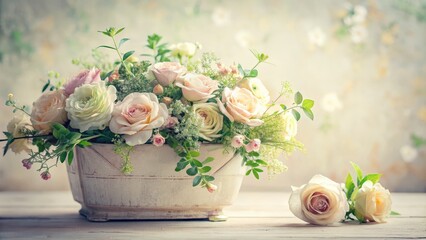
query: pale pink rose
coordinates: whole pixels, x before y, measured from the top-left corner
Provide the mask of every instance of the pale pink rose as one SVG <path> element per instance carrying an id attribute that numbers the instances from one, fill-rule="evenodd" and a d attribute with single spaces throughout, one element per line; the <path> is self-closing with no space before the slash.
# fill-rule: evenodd
<path id="1" fill-rule="evenodd" d="M 239 148 L 243 146 L 244 144 L 244 136 L 240 135 L 236 135 L 232 138 L 231 145 L 231 146 L 235 148 Z"/>
<path id="2" fill-rule="evenodd" d="M 263 124 L 263 121 L 259 119 L 256 119 L 262 109 L 262 107 L 257 98 L 247 89 L 237 87 L 231 91 L 229 88 L 225 88 L 222 95 L 222 100 L 217 98 L 216 100 L 221 111 L 224 115 L 228 117 L 230 121 L 234 121 L 243 123 L 253 127 Z"/>
<path id="3" fill-rule="evenodd" d="M 153 145 L 157 146 L 158 147 L 163 146 L 165 142 L 165 138 L 160 134 L 155 134 L 152 138 Z"/>
<path id="4" fill-rule="evenodd" d="M 212 193 L 217 190 L 218 187 L 215 185 L 209 182 L 206 184 L 206 186 L 207 190 L 211 193 Z"/>
<path id="5" fill-rule="evenodd" d="M 178 118 L 169 116 L 165 122 L 162 127 L 163 129 L 174 128 L 175 125 L 179 122 Z"/>
<path id="6" fill-rule="evenodd" d="M 114 108 L 109 126 L 111 131 L 118 134 L 124 134 L 124 138 L 127 144 L 133 146 L 146 143 L 151 138 L 153 129 L 161 127 L 168 117 L 168 111 L 166 105 L 163 103 L 159 103 L 157 97 L 152 93 L 132 93 L 125 97 L 122 102 L 117 103 Z"/>
<path id="7" fill-rule="evenodd" d="M 176 62 L 161 62 L 155 64 L 151 66 L 151 70 L 158 82 L 163 86 L 168 86 L 173 83 L 176 79 L 186 73 L 187 69 L 183 66 Z"/>
<path id="8" fill-rule="evenodd" d="M 259 139 L 255 139 L 251 140 L 246 146 L 245 144 L 245 148 L 247 152 L 251 152 L 253 151 L 258 152 L 260 150 L 261 140 Z"/>
<path id="9" fill-rule="evenodd" d="M 40 175 L 43 180 L 49 180 L 51 178 L 51 174 L 48 172 L 46 171 L 40 174 Z"/>
<path id="10" fill-rule="evenodd" d="M 201 74 L 189 73 L 179 79 L 175 85 L 181 88 L 184 98 L 192 102 L 206 102 L 210 98 L 214 97 L 213 92 L 218 89 L 218 82 L 208 77 Z"/>
<path id="11" fill-rule="evenodd" d="M 42 95 L 33 103 L 33 107 L 31 115 L 31 121 L 34 129 L 38 130 L 42 133 L 46 134 L 51 132 L 51 123 L 58 123 L 63 124 L 68 121 L 67 114 L 65 107 L 66 97 L 64 94 L 64 90 L 60 89 L 60 90 L 46 92 Z"/>
<path id="12" fill-rule="evenodd" d="M 101 81 L 100 74 L 100 70 L 95 68 L 91 68 L 93 69 L 83 71 L 69 81 L 64 85 L 64 90 L 65 94 L 67 97 L 71 95 L 77 87 L 79 87 L 83 85 L 84 84 L 90 84 L 95 83 Z"/>

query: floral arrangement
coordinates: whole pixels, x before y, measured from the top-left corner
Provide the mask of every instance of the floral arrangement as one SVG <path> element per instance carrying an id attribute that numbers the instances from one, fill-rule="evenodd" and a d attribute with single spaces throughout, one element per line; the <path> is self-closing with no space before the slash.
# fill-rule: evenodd
<path id="1" fill-rule="evenodd" d="M 6 105 L 12 107 L 15 115 L 7 127 L 4 154 L 10 149 L 16 153 L 27 152 L 29 157 L 21 161 L 24 167 L 30 169 L 34 164 L 38 164 L 42 179 L 47 180 L 51 178 L 50 169 L 66 161 L 69 165 L 73 160 L 75 147 L 87 147 L 94 143 L 113 143 L 115 151 L 123 159 L 122 172 L 126 174 L 131 173 L 133 169 L 129 155 L 136 145 L 149 144 L 160 147 L 166 144 L 173 148 L 180 158 L 176 165 L 175 171 L 184 171 L 193 178 L 193 186 L 201 186 L 212 192 L 217 188 L 214 184 L 214 177 L 208 174 L 211 168 L 208 164 L 214 158 L 198 159 L 200 143 L 223 144 L 225 151 L 233 151 L 243 157 L 243 165 L 247 167 L 247 175 L 252 175 L 257 178 L 265 170 L 270 174 L 279 174 L 287 169 L 277 158 L 280 154 L 304 148 L 302 144 L 294 138 L 297 133 L 297 122 L 301 116 L 300 111 L 313 120 L 313 100 L 303 98 L 300 92 L 294 93 L 293 101 L 289 106 L 279 102 L 282 98 L 291 97 L 293 93 L 288 83 L 284 83 L 278 96 L 272 102 L 268 91 L 258 76 L 257 66 L 269 59 L 266 54 L 252 51 L 257 61 L 252 68 L 246 69 L 239 65 L 226 66 L 213 53 L 204 53 L 198 58 L 194 57 L 202 47 L 194 43 L 181 43 L 169 45 L 161 42 L 161 37 L 156 34 L 148 36 L 146 47 L 153 53 L 140 55 L 148 60 L 139 60 L 134 51 L 121 52 L 122 47 L 129 39 L 124 37 L 118 41 L 117 37 L 124 29 L 109 28 L 101 33 L 110 38 L 112 45 L 104 45 L 97 47 L 112 50 L 119 56 L 116 62 L 106 61 L 98 51 L 94 51 L 94 63 L 73 59 L 73 63 L 86 69 L 67 81 L 60 79 L 58 73 L 49 73 L 49 79 L 42 89 L 42 95 L 33 103 L 31 112 L 28 107 L 19 105 L 10 93 Z"/>
<path id="2" fill-rule="evenodd" d="M 348 173 L 345 183 L 339 184 L 321 175 L 316 175 L 306 184 L 298 188 L 292 186 L 292 192 L 289 199 L 289 206 L 292 213 L 297 217 L 306 222 L 317 225 L 332 225 L 344 221 L 350 221 L 357 220 L 361 223 L 371 222 L 384 223 L 389 215 L 399 215 L 397 212 L 391 211 L 391 196 L 389 190 L 385 189 L 379 182 L 381 175 L 376 173 L 363 175 L 362 171 L 358 165 L 352 162 L 352 165 L 356 173 L 356 180 Z"/>

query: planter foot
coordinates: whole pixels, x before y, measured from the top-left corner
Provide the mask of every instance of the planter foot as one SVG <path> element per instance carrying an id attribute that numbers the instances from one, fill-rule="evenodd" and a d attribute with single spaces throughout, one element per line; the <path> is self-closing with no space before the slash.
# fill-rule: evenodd
<path id="1" fill-rule="evenodd" d="M 103 215 L 95 214 L 84 208 L 81 208 L 79 212 L 80 214 L 81 215 L 85 217 L 88 221 L 97 222 L 104 222 L 109 221 L 109 217 L 108 219 L 107 215 Z"/>
<path id="2" fill-rule="evenodd" d="M 218 211 L 220 212 L 214 212 L 210 214 L 208 218 L 210 222 L 222 222 L 227 221 L 228 217 L 225 215 L 224 215 L 222 211 Z"/>

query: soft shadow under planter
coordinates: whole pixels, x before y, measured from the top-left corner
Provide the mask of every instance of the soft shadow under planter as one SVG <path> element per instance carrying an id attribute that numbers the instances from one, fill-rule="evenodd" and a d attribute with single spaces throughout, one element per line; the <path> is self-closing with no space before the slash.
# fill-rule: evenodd
<path id="1" fill-rule="evenodd" d="M 222 145 L 210 144 L 202 145 L 200 149 L 200 161 L 209 156 L 214 157 L 214 161 L 208 164 L 212 167 L 211 173 L 215 178 L 214 184 L 218 186 L 217 190 L 211 194 L 204 188 L 192 187 L 193 177 L 186 175 L 185 171 L 175 172 L 174 170 L 179 159 L 173 149 L 166 145 L 159 147 L 151 145 L 144 145 L 136 146 L 130 156 L 134 170 L 131 175 L 126 175 L 121 172 L 122 159 L 114 153 L 112 144 L 94 144 L 90 147 L 84 148 L 76 148 L 74 162 L 67 168 L 71 189 L 75 200 L 81 204 L 80 214 L 86 216 L 88 220 L 93 221 L 144 219 L 202 219 L 221 215 L 223 208 L 233 203 L 240 189 L 245 170 L 242 166 L 242 158 L 232 152 L 224 153 Z"/>

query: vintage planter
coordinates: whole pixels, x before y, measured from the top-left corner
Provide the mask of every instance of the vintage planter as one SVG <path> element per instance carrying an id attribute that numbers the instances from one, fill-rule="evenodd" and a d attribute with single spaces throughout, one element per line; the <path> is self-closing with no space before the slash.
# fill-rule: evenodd
<path id="1" fill-rule="evenodd" d="M 85 215 L 89 221 L 125 220 L 134 219 L 221 219 L 223 208 L 232 204 L 239 191 L 245 171 L 242 165 L 242 158 L 232 152 L 224 153 L 222 145 L 210 144 L 202 145 L 200 150 L 201 154 L 200 159 L 211 156 L 216 159 L 209 164 L 212 168 L 211 173 L 215 178 L 214 184 L 218 186 L 217 191 L 210 193 L 204 188 L 192 187 L 192 177 L 186 175 L 185 171 L 177 172 L 173 171 L 179 158 L 169 146 L 156 147 L 148 144 L 135 147 L 131 155 L 131 160 L 134 167 L 133 173 L 129 175 L 122 174 L 120 170 L 122 163 L 121 158 L 115 154 L 111 144 L 95 144 L 87 148 L 76 148 L 75 158 L 72 164 L 67 168 L 71 189 L 75 200 L 81 204 L 80 214 Z"/>

